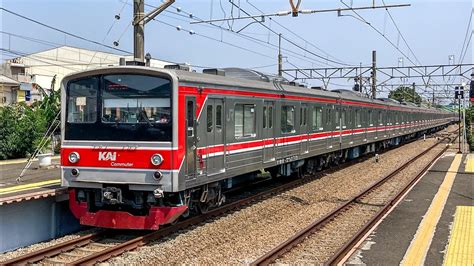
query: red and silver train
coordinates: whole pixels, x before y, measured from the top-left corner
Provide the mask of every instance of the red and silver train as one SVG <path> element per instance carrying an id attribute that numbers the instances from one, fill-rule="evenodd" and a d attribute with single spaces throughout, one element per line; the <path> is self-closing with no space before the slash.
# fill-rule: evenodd
<path id="1" fill-rule="evenodd" d="M 262 76 L 232 75 L 232 71 L 209 74 L 135 66 L 117 66 L 81 72 L 65 77 L 62 82 L 62 140 L 61 161 L 62 185 L 69 188 L 70 208 L 82 225 L 122 229 L 156 229 L 192 212 L 205 212 L 225 201 L 225 191 L 242 181 L 254 178 L 261 169 L 266 169 L 273 176 L 298 174 L 317 171 L 330 164 L 357 157 L 442 128 L 456 119 L 456 115 L 445 111 L 364 98 L 342 91 L 324 91 L 275 82 Z"/>

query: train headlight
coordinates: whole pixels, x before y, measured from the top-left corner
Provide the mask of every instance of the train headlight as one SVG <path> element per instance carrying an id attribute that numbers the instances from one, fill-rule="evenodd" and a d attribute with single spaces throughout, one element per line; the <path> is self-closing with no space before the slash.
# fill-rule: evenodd
<path id="1" fill-rule="evenodd" d="M 151 159 L 151 163 L 156 166 L 160 165 L 163 161 L 163 157 L 159 154 L 155 154 L 153 155 L 152 155 Z"/>
<path id="2" fill-rule="evenodd" d="M 79 161 L 80 157 L 78 153 L 76 152 L 71 152 L 68 157 L 69 162 L 75 164 L 73 163 L 77 163 Z"/>

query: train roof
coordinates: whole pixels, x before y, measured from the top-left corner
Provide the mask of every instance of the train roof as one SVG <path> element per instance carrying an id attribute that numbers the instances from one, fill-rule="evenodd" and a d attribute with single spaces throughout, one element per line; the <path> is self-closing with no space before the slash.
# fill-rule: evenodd
<path id="1" fill-rule="evenodd" d="M 63 81 L 67 81 L 73 79 L 89 75 L 93 75 L 104 74 L 108 72 L 118 73 L 126 71 L 137 72 L 161 73 L 176 78 L 179 82 L 186 83 L 197 83 L 213 85 L 218 85 L 234 89 L 237 87 L 264 90 L 282 93 L 288 93 L 304 95 L 310 95 L 316 97 L 324 97 L 338 99 L 342 98 L 353 101 L 391 106 L 394 106 L 407 108 L 407 105 L 403 105 L 399 103 L 389 101 L 385 101 L 377 99 L 371 99 L 359 96 L 357 93 L 350 93 L 346 90 L 340 90 L 328 91 L 319 89 L 315 89 L 286 84 L 271 78 L 270 81 L 259 80 L 254 77 L 250 79 L 243 77 L 231 77 L 223 75 L 208 74 L 172 69 L 154 68 L 139 66 L 110 66 L 108 67 L 102 67 L 74 73 L 64 77 Z M 415 106 L 409 106 L 409 108 L 423 110 L 429 109 L 431 111 L 445 112 L 446 111 L 434 108 L 426 108 Z"/>

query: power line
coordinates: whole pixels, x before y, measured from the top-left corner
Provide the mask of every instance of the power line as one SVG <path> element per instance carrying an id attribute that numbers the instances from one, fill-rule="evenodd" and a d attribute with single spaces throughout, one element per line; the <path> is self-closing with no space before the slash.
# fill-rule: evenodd
<path id="1" fill-rule="evenodd" d="M 388 8 L 386 8 L 386 12 L 387 12 L 390 18 L 398 32 L 405 44 L 418 63 L 419 64 L 421 65 L 421 63 L 418 59 L 416 55 L 411 48 L 404 36 L 400 30 L 391 13 Z M 382 2 L 385 6 L 386 5 L 385 0 L 382 0 Z"/>
<path id="2" fill-rule="evenodd" d="M 416 66 L 417 64 L 411 60 L 411 58 L 407 56 L 404 52 L 400 50 L 398 46 L 397 46 L 387 37 L 381 31 L 375 27 L 369 22 L 360 15 L 357 11 L 353 10 L 351 11 L 363 22 L 374 30 L 386 40 L 401 54 L 414 65 Z M 342 0 L 339 1 L 347 7 L 349 8 L 351 7 Z"/>
<path id="3" fill-rule="evenodd" d="M 228 32 L 237 36 L 238 37 L 242 38 L 262 46 L 273 50 L 277 50 L 278 46 L 274 44 L 267 42 L 251 36 L 230 30 L 221 26 L 210 23 L 207 23 L 211 26 L 203 25 L 199 25 L 201 26 L 213 28 L 218 28 L 223 31 Z M 303 54 L 300 54 L 285 48 L 281 48 L 289 54 L 291 54 L 294 58 L 298 58 L 298 59 L 309 63 L 316 66 L 315 62 L 322 63 L 320 64 L 325 64 L 325 62 L 320 61 L 310 58 Z M 194 19 L 202 20 L 202 19 L 192 14 L 185 11 L 180 8 L 175 8 L 181 12 L 188 14 L 188 16 L 178 13 L 171 11 L 167 12 L 187 19 L 193 18 Z M 190 21 L 179 18 L 177 18 L 165 15 L 161 15 L 163 16 L 171 18 L 188 23 Z M 211 38 L 219 43 L 224 41 L 215 38 Z M 152 8 L 157 8 L 152 5 L 147 4 L 145 5 Z M 181 26 L 173 26 L 175 29 Z M 313 61 L 309 61 L 303 58 L 307 58 Z M 204 34 L 199 34 L 202 35 Z"/>
<path id="4" fill-rule="evenodd" d="M 40 39 L 27 36 L 8 32 L 2 31 L 0 31 L 1 34 L 3 34 L 21 39 L 51 47 L 56 48 L 60 48 L 69 51 L 74 52 L 78 52 L 74 50 L 73 49 L 69 49 L 69 47 L 64 47 L 64 45 L 60 43 L 53 42 Z M 110 60 L 105 57 L 96 56 L 96 58 L 98 58 L 101 60 L 108 61 L 112 63 L 114 63 L 114 61 Z M 92 50 L 86 49 L 92 52 L 97 52 Z M 77 47 L 77 49 L 83 49 L 78 47 Z"/>
<path id="5" fill-rule="evenodd" d="M 86 38 L 66 31 L 46 24 L 41 22 L 22 15 L 18 13 L 9 10 L 2 7 L 0 7 L 0 9 L 4 11 L 13 15 L 29 21 L 58 32 L 62 33 L 75 38 L 91 43 L 108 48 L 114 50 L 129 54 L 131 54 L 131 52 L 124 50 L 111 46 L 92 40 Z"/>
<path id="6" fill-rule="evenodd" d="M 465 55 L 466 57 L 468 50 L 468 46 L 469 48 L 472 38 L 472 34 L 473 36 L 474 31 L 471 31 L 471 33 L 467 43 L 466 48 L 464 52 L 464 54 L 461 59 L 460 63 L 463 63 L 464 61 Z"/>
<path id="7" fill-rule="evenodd" d="M 463 58 L 463 53 L 465 48 L 468 49 L 468 45 L 467 47 L 465 46 L 469 32 L 469 30 L 471 27 L 472 26 L 471 23 L 474 11 L 474 7 L 472 10 L 471 8 L 471 13 L 468 24 L 467 25 L 466 32 L 463 43 L 461 51 L 459 57 L 459 63 L 463 63 L 462 62 L 461 58 Z M 472 37 L 472 32 L 471 35 Z"/>
<path id="8" fill-rule="evenodd" d="M 341 65 L 350 66 L 350 65 L 345 63 L 334 60 L 327 58 L 326 58 L 303 47 L 289 39 L 283 35 L 282 34 L 282 39 L 286 41 L 296 47 L 316 57 L 324 60 L 330 62 Z M 266 28 L 277 36 L 279 35 L 279 34 L 269 27 L 266 24 L 255 18 L 252 18 L 252 19 Z M 246 11 L 239 6 L 234 3 L 233 0 L 229 0 L 230 4 L 234 6 L 240 10 L 248 16 L 252 15 Z"/>
<path id="9" fill-rule="evenodd" d="M 322 49 L 311 42 L 308 41 L 287 27 L 275 20 L 271 17 L 269 17 L 269 19 L 281 27 L 289 32 L 294 36 L 308 44 L 318 50 L 330 57 L 331 57 L 336 60 L 341 61 L 343 61 L 333 56 L 327 52 Z M 264 12 L 253 4 L 248 0 L 246 0 L 248 4 L 258 11 L 263 14 Z"/>
<path id="10" fill-rule="evenodd" d="M 238 32 L 232 30 L 213 23 L 206 23 L 211 26 L 208 26 L 204 24 L 198 25 L 201 26 L 209 27 L 213 28 L 217 28 L 223 31 L 228 32 L 235 35 L 239 37 L 268 48 L 275 50 L 277 50 L 278 46 L 269 42 Z M 164 10 L 168 13 L 172 14 L 188 19 L 186 20 L 165 15 L 162 16 L 171 18 L 188 23 L 189 23 L 189 19 L 194 19 L 199 21 L 203 21 L 202 19 L 192 14 L 187 12 L 180 8 L 175 8 L 181 12 L 188 14 L 187 16 L 182 14 L 167 10 Z M 327 64 L 326 62 L 320 61 L 309 57 L 303 54 L 298 53 L 293 51 L 286 48 L 281 48 L 286 52 L 292 54 L 296 58 L 303 61 L 313 64 L 316 62 L 320 64 Z M 155 6 L 148 4 L 145 5 L 149 7 L 156 8 Z M 306 60 L 302 58 L 306 58 L 313 61 Z"/>

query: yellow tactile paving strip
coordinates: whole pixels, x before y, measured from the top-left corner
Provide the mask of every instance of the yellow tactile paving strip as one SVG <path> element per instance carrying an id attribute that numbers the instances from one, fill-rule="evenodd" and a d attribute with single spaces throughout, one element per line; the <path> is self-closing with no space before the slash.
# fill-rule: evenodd
<path id="1" fill-rule="evenodd" d="M 457 173 L 462 161 L 462 155 L 457 153 L 446 175 L 427 212 L 424 216 L 410 245 L 401 263 L 403 265 L 423 265 L 434 235 L 436 227 L 440 218 L 446 202 L 449 195 Z"/>
<path id="2" fill-rule="evenodd" d="M 55 180 L 41 181 L 43 182 L 32 183 L 21 185 L 5 188 L 0 188 L 0 196 L 17 192 L 19 192 L 42 187 L 56 185 L 60 184 L 61 180 L 59 179 L 53 179 Z"/>
<path id="3" fill-rule="evenodd" d="M 474 173 L 474 154 L 468 154 L 467 156 L 466 163 L 465 172 L 472 173 Z"/>
<path id="4" fill-rule="evenodd" d="M 463 265 L 470 266 L 474 265 L 474 206 L 457 206 L 455 214 L 454 223 L 449 242 L 447 251 L 444 262 L 444 266 L 461 266 Z"/>

